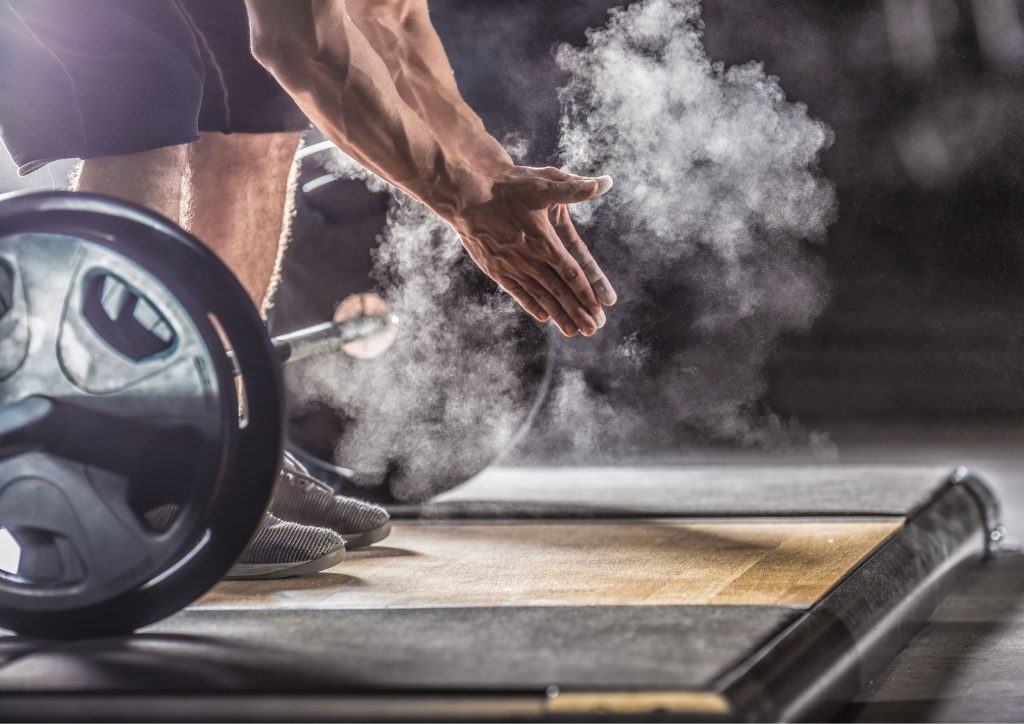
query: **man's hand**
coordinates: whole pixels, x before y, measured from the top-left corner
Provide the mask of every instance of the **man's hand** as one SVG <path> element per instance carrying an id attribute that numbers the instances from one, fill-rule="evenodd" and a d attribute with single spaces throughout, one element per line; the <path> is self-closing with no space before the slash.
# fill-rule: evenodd
<path id="1" fill-rule="evenodd" d="M 566 205 L 592 199 L 605 193 L 612 186 L 610 177 L 594 179 L 573 176 L 554 169 L 532 169 L 515 166 L 509 173 L 490 180 L 489 187 L 465 203 L 450 221 L 459 233 L 465 247 L 478 266 L 512 296 L 534 318 L 542 322 L 552 318 L 563 334 L 570 337 L 581 331 L 586 337 L 594 334 L 606 321 L 601 303 L 614 303 L 614 292 L 569 220 Z"/>
<path id="2" fill-rule="evenodd" d="M 572 221 L 567 204 L 562 203 L 551 206 L 548 210 L 548 217 L 557 235 L 579 264 L 591 285 L 597 299 L 605 306 L 612 306 L 617 302 L 617 296 L 611 284 L 591 254 Z M 526 167 L 516 167 L 515 173 L 522 175 L 539 175 L 557 181 L 585 180 L 585 178 L 570 174 L 553 167 L 540 168 Z M 603 195 L 609 186 L 597 195 Z"/>
<path id="3" fill-rule="evenodd" d="M 444 47 L 432 24 L 427 0 L 346 0 L 352 18 L 388 67 L 400 97 L 429 125 L 436 137 L 477 173 L 492 180 L 499 192 L 492 201 L 489 188 L 477 205 L 486 205 L 494 220 L 475 213 L 480 210 L 460 204 L 450 210 L 441 206 L 434 209 L 459 229 L 465 245 L 479 266 L 514 296 L 538 320 L 553 318 L 565 334 L 573 335 L 579 330 L 589 335 L 604 323 L 604 314 L 595 301 L 610 307 L 616 295 L 573 226 L 566 204 L 542 190 L 546 185 L 522 182 L 513 190 L 510 178 L 538 178 L 553 182 L 581 182 L 591 189 L 594 180 L 573 176 L 552 168 L 517 167 L 505 149 L 487 131 L 481 119 L 462 98 Z M 606 191 L 611 179 L 601 181 L 596 196 Z M 466 187 L 478 185 L 472 178 Z"/>
<path id="4" fill-rule="evenodd" d="M 548 207 L 548 218 L 557 236 L 579 265 L 591 287 L 597 300 L 606 307 L 616 304 L 617 296 L 610 282 L 592 255 L 574 225 L 567 204 L 559 203 Z M 538 168 L 512 165 L 511 161 L 503 173 L 519 177 L 538 176 L 555 181 L 585 181 L 590 179 L 570 174 L 553 167 Z M 597 194 L 602 195 L 610 185 Z"/>

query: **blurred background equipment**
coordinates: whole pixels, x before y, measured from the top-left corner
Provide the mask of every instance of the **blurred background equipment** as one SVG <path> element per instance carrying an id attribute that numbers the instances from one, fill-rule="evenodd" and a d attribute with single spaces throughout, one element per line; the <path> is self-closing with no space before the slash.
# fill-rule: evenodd
<path id="1" fill-rule="evenodd" d="M 445 231 L 447 227 L 405 199 L 393 199 L 379 183 L 367 185 L 353 170 L 339 169 L 332 144 L 311 142 L 299 154 L 302 164 L 293 239 L 271 325 L 275 335 L 328 318 L 337 319 L 374 309 L 395 319 L 389 339 L 379 338 L 371 355 L 355 349 L 295 361 L 285 368 L 289 402 L 289 437 L 297 455 L 340 492 L 385 503 L 421 501 L 470 479 L 510 448 L 529 427 L 550 388 L 555 362 L 554 335 L 519 312 L 477 269 Z M 394 256 L 386 267 L 374 261 L 389 208 L 392 219 L 403 213 L 423 222 L 409 234 L 382 246 Z"/>

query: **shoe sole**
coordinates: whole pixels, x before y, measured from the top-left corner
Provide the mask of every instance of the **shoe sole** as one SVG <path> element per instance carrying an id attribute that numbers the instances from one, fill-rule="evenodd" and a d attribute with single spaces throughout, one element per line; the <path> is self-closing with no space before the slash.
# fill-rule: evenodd
<path id="1" fill-rule="evenodd" d="M 367 547 L 387 538 L 391 531 L 391 522 L 389 521 L 376 528 L 362 533 L 354 534 L 342 533 L 341 535 L 345 540 L 347 549 Z"/>
<path id="2" fill-rule="evenodd" d="M 235 564 L 224 578 L 224 580 L 267 580 L 289 578 L 312 574 L 328 569 L 338 564 L 344 559 L 347 551 L 343 548 L 312 560 L 286 564 Z"/>

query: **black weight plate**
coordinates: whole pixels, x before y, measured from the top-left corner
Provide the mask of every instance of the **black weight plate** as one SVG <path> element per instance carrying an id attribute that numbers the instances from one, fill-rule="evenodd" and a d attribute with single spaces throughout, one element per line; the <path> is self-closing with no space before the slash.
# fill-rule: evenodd
<path id="1" fill-rule="evenodd" d="M 305 463 L 332 462 L 351 471 L 346 477 L 329 479 L 341 493 L 381 502 L 418 502 L 466 482 L 487 467 L 512 446 L 532 420 L 549 387 L 555 349 L 543 328 L 525 324 L 507 331 L 508 336 L 496 345 L 492 336 L 497 331 L 484 325 L 460 329 L 450 347 L 432 346 L 417 369 L 418 348 L 428 342 L 400 325 L 395 344 L 382 358 L 366 360 L 338 356 L 331 362 L 322 359 L 298 361 L 286 368 L 292 411 L 289 422 L 289 436 Z M 301 390 L 316 390 L 318 385 L 309 386 L 311 365 L 319 368 L 311 377 L 335 379 L 335 391 L 330 401 L 302 399 Z M 339 405 L 338 380 L 361 402 L 376 398 L 380 406 L 358 407 L 359 402 L 346 408 L 360 412 L 346 416 L 343 397 Z M 414 385 L 418 390 L 412 397 L 421 405 L 409 405 L 408 389 Z M 388 355 L 404 361 L 389 364 Z M 489 389 L 491 396 L 480 396 L 481 389 Z M 503 360 L 495 370 L 495 355 Z"/>
<path id="2" fill-rule="evenodd" d="M 34 636 L 75 637 L 131 631 L 176 611 L 209 589 L 236 559 L 263 514 L 280 462 L 282 421 L 279 372 L 259 315 L 234 277 L 210 251 L 175 225 L 140 208 L 95 195 L 51 192 L 0 196 L 0 265 L 5 269 L 0 350 L 0 626 Z M 245 380 L 248 416 L 240 423 L 232 368 L 219 333 L 229 338 Z"/>
<path id="3" fill-rule="evenodd" d="M 434 245 L 441 253 L 424 253 L 425 264 L 401 280 L 375 280 L 369 263 L 385 220 L 379 194 L 370 193 L 360 182 L 316 183 L 301 199 L 281 294 L 275 312 L 275 333 L 331 317 L 334 305 L 354 292 L 379 291 L 398 316 L 396 341 L 388 351 L 376 359 L 354 359 L 343 354 L 289 363 L 285 368 L 289 405 L 289 438 L 303 459 L 331 463 L 353 470 L 352 485 L 337 477 L 333 482 L 341 492 L 386 503 L 419 501 L 461 484 L 494 462 L 527 425 L 548 388 L 555 349 L 547 327 L 538 325 L 513 307 L 463 254 L 455 262 L 444 250 L 453 240 L 439 231 L 420 240 L 424 246 Z M 418 273 L 435 274 L 446 280 L 440 289 Z M 321 172 L 308 167 L 306 179 Z"/>

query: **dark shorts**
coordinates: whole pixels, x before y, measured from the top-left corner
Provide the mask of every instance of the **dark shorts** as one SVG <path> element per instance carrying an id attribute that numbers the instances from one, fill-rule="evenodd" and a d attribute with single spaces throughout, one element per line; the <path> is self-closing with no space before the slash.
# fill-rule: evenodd
<path id="1" fill-rule="evenodd" d="M 305 130 L 309 121 L 269 73 L 256 62 L 249 49 L 248 24 L 243 0 L 0 0 L 0 136 L 23 175 L 55 160 L 124 154 L 196 141 L 201 131 L 261 133 Z"/>

